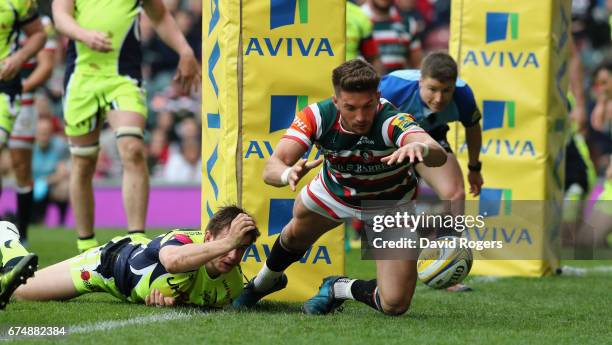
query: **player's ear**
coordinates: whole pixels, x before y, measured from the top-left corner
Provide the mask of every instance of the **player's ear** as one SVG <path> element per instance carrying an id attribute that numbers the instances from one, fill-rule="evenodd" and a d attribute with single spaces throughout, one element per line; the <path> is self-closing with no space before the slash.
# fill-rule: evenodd
<path id="1" fill-rule="evenodd" d="M 206 231 L 205 234 L 205 242 L 209 242 L 212 241 L 213 237 L 210 231 Z"/>
<path id="2" fill-rule="evenodd" d="M 332 97 L 332 101 L 334 105 L 335 105 L 337 109 L 339 109 L 338 102 L 336 95 L 335 93 Z"/>

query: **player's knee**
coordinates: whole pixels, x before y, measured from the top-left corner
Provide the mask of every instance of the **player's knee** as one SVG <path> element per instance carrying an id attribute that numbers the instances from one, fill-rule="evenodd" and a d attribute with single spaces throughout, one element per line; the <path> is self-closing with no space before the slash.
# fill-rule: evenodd
<path id="1" fill-rule="evenodd" d="M 281 236 L 282 245 L 285 249 L 293 251 L 301 251 L 307 249 L 311 244 L 309 240 L 305 238 L 300 233 L 295 231 L 296 230 L 291 221 L 282 231 Z"/>
<path id="2" fill-rule="evenodd" d="M 406 313 L 410 307 L 411 301 L 411 297 L 406 294 L 398 294 L 395 296 L 388 296 L 386 299 L 384 296 L 380 296 L 379 302 L 379 306 L 381 310 L 385 315 L 396 316 L 402 315 Z"/>
<path id="3" fill-rule="evenodd" d="M 394 316 L 399 316 L 405 314 L 409 309 L 410 304 L 410 300 L 406 301 L 393 301 L 390 303 L 383 303 L 382 308 L 382 310 L 385 315 Z"/>
<path id="4" fill-rule="evenodd" d="M 456 201 L 461 200 L 465 200 L 465 191 L 464 187 L 460 184 L 454 184 L 454 185 L 450 187 L 443 190 L 440 196 L 441 199 L 445 200 Z"/>
<path id="5" fill-rule="evenodd" d="M 115 135 L 117 139 L 120 152 L 124 166 L 128 169 L 136 165 L 141 165 L 145 163 L 144 129 L 134 126 L 123 126 L 116 129 Z"/>
<path id="6" fill-rule="evenodd" d="M 288 224 L 283 230 L 281 234 L 281 239 L 283 247 L 284 247 L 289 250 L 298 249 L 300 246 L 300 240 L 298 235 L 297 237 L 293 230 L 292 232 L 291 224 Z"/>
<path id="7" fill-rule="evenodd" d="M 466 195 L 465 192 L 464 188 L 461 186 L 459 187 L 457 187 L 454 192 L 450 199 L 452 201 L 465 200 Z"/>
<path id="8" fill-rule="evenodd" d="M 119 144 L 120 148 L 120 152 L 124 166 L 128 168 L 132 166 L 140 165 L 145 163 L 145 150 L 144 141 L 132 138 L 123 138 Z"/>
<path id="9" fill-rule="evenodd" d="M 394 316 L 399 316 L 405 314 L 408 310 L 410 305 L 406 304 L 395 304 L 393 305 L 388 305 L 383 307 L 383 312 L 385 315 Z"/>

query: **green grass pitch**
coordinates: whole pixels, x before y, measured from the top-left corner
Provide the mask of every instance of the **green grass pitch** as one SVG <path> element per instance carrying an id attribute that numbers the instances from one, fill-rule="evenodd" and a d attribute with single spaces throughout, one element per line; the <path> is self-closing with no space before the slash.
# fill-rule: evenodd
<path id="1" fill-rule="evenodd" d="M 158 308 L 126 304 L 103 294 L 86 295 L 67 302 L 11 302 L 0 315 L 0 330 L 6 333 L 7 326 L 42 325 L 66 326 L 71 335 L 61 337 L 10 339 L 9 343 L 22 344 L 46 343 L 53 344 L 116 344 L 145 343 L 149 345 L 162 344 L 349 344 L 357 343 L 384 344 L 595 344 L 611 343 L 612 335 L 612 296 L 611 291 L 612 261 L 565 261 L 564 265 L 588 268 L 605 267 L 588 271 L 585 276 L 561 276 L 538 279 L 514 278 L 491 280 L 470 277 L 467 281 L 475 292 L 455 294 L 430 289 L 419 283 L 410 311 L 402 317 L 384 316 L 357 302 L 346 302 L 343 312 L 321 317 L 301 315 L 299 304 L 265 302 L 255 310 L 246 312 L 226 311 L 206 312 L 182 308 Z M 31 249 L 39 254 L 42 267 L 75 255 L 74 231 L 62 229 L 44 229 L 35 227 L 30 234 Z M 360 260 L 359 251 L 350 251 L 346 263 L 347 273 L 353 277 L 370 278 L 374 276 L 374 262 Z M 124 232 L 98 231 L 99 240 L 105 241 Z"/>

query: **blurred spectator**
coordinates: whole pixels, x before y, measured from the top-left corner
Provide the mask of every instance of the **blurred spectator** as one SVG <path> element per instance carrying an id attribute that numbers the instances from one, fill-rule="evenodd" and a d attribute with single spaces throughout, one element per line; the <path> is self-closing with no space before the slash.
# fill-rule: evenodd
<path id="1" fill-rule="evenodd" d="M 48 117 L 39 117 L 35 145 L 33 150 L 32 169 L 34 181 L 34 196 L 33 217 L 32 221 L 36 223 L 44 220 L 49 203 L 55 203 L 58 207 L 60 211 L 60 224 L 65 224 L 66 214 L 68 205 L 69 167 L 68 169 L 69 155 L 68 145 L 64 138 L 54 132 L 54 127 L 53 120 Z"/>
<path id="2" fill-rule="evenodd" d="M 434 28 L 442 26 L 448 27 L 450 23 L 450 19 L 451 1 L 449 0 L 436 0 L 434 3 L 434 15 L 432 25 L 433 29 Z"/>
<path id="3" fill-rule="evenodd" d="M 346 7 L 346 61 L 359 57 L 361 57 L 373 65 L 379 74 L 382 75 L 386 72 L 379 55 L 378 47 L 372 36 L 372 23 L 368 17 L 359 6 L 347 0 Z"/>
<path id="4" fill-rule="evenodd" d="M 177 133 L 181 139 L 181 142 L 187 140 L 193 140 L 200 141 L 201 137 L 201 130 L 200 126 L 197 121 L 193 118 L 186 118 L 179 124 Z"/>
<path id="5" fill-rule="evenodd" d="M 417 0 L 416 3 L 416 7 L 419 12 L 423 17 L 426 23 L 426 26 L 431 26 L 435 14 L 434 7 L 435 0 Z"/>
<path id="6" fill-rule="evenodd" d="M 148 165 L 149 171 L 152 176 L 160 176 L 168 160 L 169 156 L 169 145 L 167 135 L 165 131 L 160 129 L 155 129 L 151 134 L 150 142 L 148 148 Z"/>
<path id="7" fill-rule="evenodd" d="M 600 0 L 572 0 L 572 31 L 574 36 L 578 42 L 587 43 L 594 49 L 598 49 L 609 46 L 610 42 L 610 34 L 609 13 L 604 2 Z"/>
<path id="8" fill-rule="evenodd" d="M 610 157 L 612 153 L 612 61 L 606 60 L 596 68 L 594 74 L 593 91 L 596 98 L 596 102 L 591 113 L 591 125 L 593 129 L 592 137 L 597 139 L 597 145 L 595 161 L 599 167 L 606 167 L 608 178 L 612 180 L 612 163 Z"/>
<path id="9" fill-rule="evenodd" d="M 404 24 L 397 10 L 393 4 L 393 0 L 369 0 L 361 7 L 373 22 L 373 37 L 377 44 L 382 62 L 388 73 L 398 69 L 417 68 L 420 66 L 421 56 L 421 49 L 420 42 L 417 37 L 413 37 Z"/>
<path id="10" fill-rule="evenodd" d="M 163 131 L 166 135 L 168 142 L 178 142 L 179 138 L 175 130 L 175 116 L 171 112 L 167 111 L 161 111 L 156 114 L 156 129 Z"/>
<path id="11" fill-rule="evenodd" d="M 178 83 L 174 81 L 172 81 L 166 90 L 154 96 L 151 103 L 150 110 L 154 112 L 166 111 L 175 114 L 179 120 L 183 118 L 192 116 L 200 113 L 200 102 L 192 95 L 185 95 L 180 92 L 180 87 Z"/>
<path id="12" fill-rule="evenodd" d="M 417 0 L 397 0 L 396 4 L 405 27 L 407 28 L 413 37 L 422 42 L 424 33 L 426 28 L 426 24 L 425 20 L 423 16 L 417 9 Z"/>
<path id="13" fill-rule="evenodd" d="M 167 164 L 164 169 L 163 175 L 164 181 L 179 183 L 200 182 L 202 177 L 201 154 L 201 143 L 197 140 L 190 138 L 183 141 L 180 146 L 180 151 L 176 150 L 170 154 Z"/>
<path id="14" fill-rule="evenodd" d="M 604 61 L 601 65 L 597 67 L 594 73 L 594 90 L 596 97 L 596 104 L 592 112 L 591 119 L 592 128 L 602 132 L 611 132 L 610 121 L 612 121 L 612 60 L 608 61 Z"/>

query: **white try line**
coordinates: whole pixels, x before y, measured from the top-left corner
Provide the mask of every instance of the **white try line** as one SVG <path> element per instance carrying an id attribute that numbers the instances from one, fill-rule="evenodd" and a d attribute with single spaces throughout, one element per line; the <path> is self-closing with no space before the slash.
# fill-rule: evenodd
<path id="1" fill-rule="evenodd" d="M 583 276 L 592 273 L 597 273 L 612 274 L 612 266 L 596 266 L 588 268 L 577 267 L 571 266 L 561 266 L 561 275 L 572 276 Z"/>
<path id="2" fill-rule="evenodd" d="M 597 266 L 586 268 L 581 267 L 569 266 L 565 265 L 560 268 L 561 272 L 560 276 L 585 276 L 589 274 L 612 274 L 612 266 Z M 491 283 L 496 282 L 502 279 L 509 278 L 513 278 L 511 277 L 483 276 L 472 276 L 468 282 L 483 283 Z"/>
<path id="3" fill-rule="evenodd" d="M 171 312 L 139 317 L 123 320 L 111 320 L 72 326 L 68 327 L 68 334 L 81 334 L 102 331 L 106 331 L 118 328 L 135 325 L 139 325 L 186 319 L 198 315 L 195 313 L 190 313 L 173 311 Z"/>

